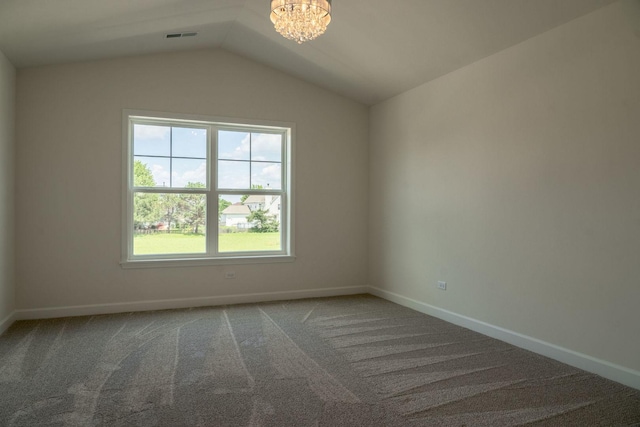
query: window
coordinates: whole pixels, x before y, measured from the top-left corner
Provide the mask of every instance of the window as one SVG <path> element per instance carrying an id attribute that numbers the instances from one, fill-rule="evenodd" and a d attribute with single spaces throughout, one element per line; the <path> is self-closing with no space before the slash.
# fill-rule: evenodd
<path id="1" fill-rule="evenodd" d="M 292 260 L 291 145 L 293 125 L 267 123 L 237 123 L 233 121 L 152 113 L 125 111 L 125 149 L 123 223 L 123 266 L 179 265 L 239 262 L 265 262 Z"/>

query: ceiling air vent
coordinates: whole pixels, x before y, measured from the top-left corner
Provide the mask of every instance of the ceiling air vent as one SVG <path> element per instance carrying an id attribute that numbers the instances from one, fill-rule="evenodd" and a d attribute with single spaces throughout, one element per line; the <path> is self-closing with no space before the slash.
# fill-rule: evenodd
<path id="1" fill-rule="evenodd" d="M 166 33 L 165 38 L 169 39 L 173 38 L 192 37 L 196 36 L 199 33 L 195 32 L 184 32 L 182 33 L 175 33 L 167 34 Z"/>

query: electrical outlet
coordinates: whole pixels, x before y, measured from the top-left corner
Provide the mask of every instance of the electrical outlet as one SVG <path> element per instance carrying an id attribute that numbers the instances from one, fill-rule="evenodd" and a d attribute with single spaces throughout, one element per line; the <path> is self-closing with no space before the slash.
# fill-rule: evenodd
<path id="1" fill-rule="evenodd" d="M 438 281 L 437 287 L 441 290 L 446 290 L 447 283 L 443 281 Z"/>
<path id="2" fill-rule="evenodd" d="M 233 271 L 229 272 L 226 272 L 225 275 L 225 279 L 235 279 L 236 275 L 237 274 Z"/>

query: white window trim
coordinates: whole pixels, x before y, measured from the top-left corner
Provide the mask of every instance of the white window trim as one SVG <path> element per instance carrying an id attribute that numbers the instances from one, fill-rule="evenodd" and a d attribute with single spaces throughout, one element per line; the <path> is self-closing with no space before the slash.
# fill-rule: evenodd
<path id="1" fill-rule="evenodd" d="M 294 214 L 294 149 L 295 123 L 258 120 L 251 120 L 139 110 L 125 109 L 122 116 L 122 215 L 121 238 L 121 268 L 187 267 L 228 264 L 278 263 L 295 261 Z M 252 126 L 271 128 L 284 132 L 286 139 L 283 156 L 283 186 L 286 196 L 282 202 L 282 210 L 284 219 L 281 223 L 282 252 L 238 252 L 213 256 L 206 254 L 191 254 L 133 255 L 133 176 L 131 172 L 133 167 L 133 157 L 130 131 L 131 127 L 130 122 L 132 118 L 152 121 L 181 121 L 186 124 L 245 129 Z M 212 145 L 210 132 L 209 131 L 208 152 L 208 162 L 209 190 L 222 194 L 226 193 L 235 194 L 264 194 L 264 191 L 242 190 L 216 190 L 216 174 L 211 172 L 217 163 L 217 151 Z M 217 221 L 212 232 L 208 221 L 207 236 L 207 244 L 217 246 Z M 211 212 L 211 206 L 207 206 L 207 212 Z M 209 204 L 213 198 L 208 197 Z M 218 208 L 216 200 L 215 212 Z"/>

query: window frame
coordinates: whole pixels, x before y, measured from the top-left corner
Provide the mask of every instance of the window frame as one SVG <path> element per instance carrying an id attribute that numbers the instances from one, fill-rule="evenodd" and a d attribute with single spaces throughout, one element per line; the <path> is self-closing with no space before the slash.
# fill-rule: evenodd
<path id="1" fill-rule="evenodd" d="M 294 252 L 293 155 L 295 127 L 294 123 L 257 120 L 234 119 L 217 117 L 125 109 L 122 116 L 123 139 L 122 178 L 122 231 L 121 264 L 122 268 L 175 267 L 226 264 L 293 262 L 295 258 Z M 133 167 L 135 159 L 133 148 L 133 124 L 144 124 L 203 128 L 207 128 L 207 181 L 204 188 L 156 187 L 134 187 Z M 135 193 L 147 193 L 206 194 L 206 253 L 133 255 L 134 224 L 133 203 Z M 219 130 L 226 130 L 258 133 L 281 134 L 283 139 L 281 163 L 281 189 L 218 189 L 217 181 L 218 151 L 218 143 L 217 139 Z M 281 250 L 271 251 L 219 252 L 218 243 L 218 203 L 219 197 L 226 194 L 233 195 L 280 195 L 280 228 Z"/>

